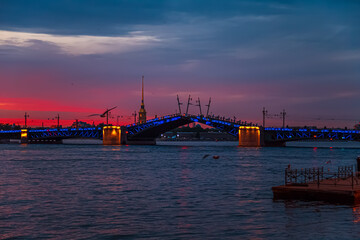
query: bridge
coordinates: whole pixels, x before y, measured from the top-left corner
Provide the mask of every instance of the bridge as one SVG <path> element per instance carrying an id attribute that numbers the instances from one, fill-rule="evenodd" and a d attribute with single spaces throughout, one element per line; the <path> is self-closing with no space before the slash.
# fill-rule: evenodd
<path id="1" fill-rule="evenodd" d="M 360 141 L 360 130 L 335 129 L 325 129 L 303 128 L 263 128 L 264 136 L 264 146 L 285 146 L 285 142 L 296 141 L 301 141 L 305 140 L 320 141 L 324 140 L 335 141 Z"/>
<path id="2" fill-rule="evenodd" d="M 221 118 L 199 116 L 186 114 L 183 115 L 177 114 L 171 115 L 153 119 L 141 124 L 126 125 L 127 137 L 128 142 L 134 143 L 146 141 L 150 143 L 156 141 L 154 140 L 162 134 L 171 130 L 190 123 L 201 123 L 227 133 L 234 136 L 238 136 L 239 127 L 245 125 L 251 125 L 251 124 L 239 121 L 225 120 Z"/>
<path id="3" fill-rule="evenodd" d="M 96 139 L 100 139 L 104 138 L 102 133 L 104 129 L 97 127 L 95 128 L 64 128 L 34 129 L 28 129 L 14 130 L 0 131 L 0 143 L 6 143 L 10 142 L 10 139 L 21 139 L 21 143 L 62 143 L 63 139 L 90 138 Z"/>
<path id="4" fill-rule="evenodd" d="M 103 144 L 108 145 L 151 145 L 156 144 L 156 139 L 162 134 L 178 127 L 194 122 L 201 123 L 232 135 L 238 137 L 239 141 L 239 146 L 248 147 L 275 146 L 285 146 L 285 143 L 290 141 L 313 140 L 327 140 L 360 141 L 360 130 L 332 129 L 294 128 L 265 128 L 245 122 L 221 118 L 200 116 L 184 114 L 185 115 L 175 114 L 149 120 L 141 124 L 134 124 L 123 126 L 110 126 L 87 128 L 60 128 L 38 129 L 24 129 L 18 130 L 0 131 L 0 142 L 5 143 L 10 141 L 10 139 L 21 139 L 21 143 L 62 143 L 62 139 L 86 138 L 103 140 Z"/>

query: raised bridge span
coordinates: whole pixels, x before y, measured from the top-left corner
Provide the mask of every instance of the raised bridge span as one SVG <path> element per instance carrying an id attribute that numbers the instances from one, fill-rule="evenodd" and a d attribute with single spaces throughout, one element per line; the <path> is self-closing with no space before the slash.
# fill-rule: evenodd
<path id="1" fill-rule="evenodd" d="M 162 134 L 171 130 L 190 123 L 197 122 L 210 126 L 239 138 L 239 146 L 248 147 L 275 146 L 285 146 L 285 143 L 289 141 L 314 140 L 331 140 L 354 141 L 360 141 L 360 130 L 332 129 L 296 128 L 266 128 L 239 121 L 228 120 L 221 118 L 208 117 L 191 115 L 183 115 L 175 114 L 149 120 L 145 123 L 122 126 L 111 126 L 88 128 L 70 128 L 28 129 L 0 131 L 0 142 L 6 143 L 13 139 L 21 139 L 21 143 L 61 143 L 63 139 L 86 138 L 101 139 L 105 145 L 109 145 L 156 144 L 156 139 Z"/>

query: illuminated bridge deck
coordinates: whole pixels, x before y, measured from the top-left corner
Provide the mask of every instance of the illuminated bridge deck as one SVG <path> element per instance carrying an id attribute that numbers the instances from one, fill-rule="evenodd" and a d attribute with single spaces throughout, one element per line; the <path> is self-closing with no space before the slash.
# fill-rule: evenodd
<path id="1" fill-rule="evenodd" d="M 244 128 L 255 128 L 259 130 L 260 138 L 261 142 L 260 146 L 285 146 L 285 142 L 294 141 L 313 140 L 317 141 L 321 140 L 354 141 L 360 141 L 360 130 L 334 129 L 293 128 L 274 128 L 268 127 L 264 128 L 255 126 L 253 124 L 241 121 L 234 121 L 229 119 L 208 117 L 192 115 L 182 115 L 176 114 L 148 120 L 145 124 L 132 124 L 121 127 L 121 138 L 122 143 L 127 142 L 128 144 L 145 143 L 155 143 L 155 140 L 164 133 L 190 123 L 200 123 L 217 129 L 222 132 L 227 133 L 240 139 L 239 131 Z M 48 140 L 56 140 L 60 142 L 62 139 L 77 138 L 84 138 L 103 139 L 103 128 L 97 127 L 91 128 L 69 128 L 27 129 L 23 133 L 19 130 L 0 131 L 0 139 L 3 142 L 8 139 L 21 139 L 21 135 L 26 136 L 29 142 L 43 141 Z"/>
<path id="2" fill-rule="evenodd" d="M 331 140 L 329 141 L 335 140 L 356 141 L 360 141 L 360 130 L 334 129 L 323 129 L 301 128 L 264 128 L 265 137 L 266 137 L 265 141 L 272 141 L 285 142 L 289 141 L 310 140 Z"/>

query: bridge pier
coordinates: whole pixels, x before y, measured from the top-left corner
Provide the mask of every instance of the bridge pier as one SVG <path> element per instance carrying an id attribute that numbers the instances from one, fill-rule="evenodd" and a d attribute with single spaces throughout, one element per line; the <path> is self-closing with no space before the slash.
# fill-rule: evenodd
<path id="1" fill-rule="evenodd" d="M 26 129 L 21 129 L 21 142 L 20 140 L 21 144 L 29 143 L 28 142 L 28 130 Z"/>
<path id="2" fill-rule="evenodd" d="M 260 130 L 260 127 L 254 126 L 240 126 L 239 129 L 239 146 L 242 147 L 259 147 L 264 146 L 263 132 L 261 128 Z"/>
<path id="3" fill-rule="evenodd" d="M 103 145 L 121 145 L 122 143 L 122 141 L 121 141 L 124 135 L 124 132 L 123 134 L 121 133 L 125 131 L 122 131 L 121 127 L 117 126 L 104 126 L 103 129 Z"/>

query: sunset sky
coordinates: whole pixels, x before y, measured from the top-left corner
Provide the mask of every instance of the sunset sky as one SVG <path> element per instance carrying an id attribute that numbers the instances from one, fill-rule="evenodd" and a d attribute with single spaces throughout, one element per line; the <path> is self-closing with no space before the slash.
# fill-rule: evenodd
<path id="1" fill-rule="evenodd" d="M 198 0 L 98 1 L 0 0 L 0 122 L 14 122 L 23 124 L 24 111 L 30 114 L 30 124 L 35 125 L 42 121 L 49 125 L 56 122 L 50 120 L 58 114 L 70 124 L 74 119 L 97 122 L 104 119 L 88 118 L 89 114 L 100 113 L 107 108 L 115 106 L 113 123 L 119 115 L 123 123 L 131 123 L 131 113 L 139 110 L 141 97 L 141 76 L 145 75 L 145 106 L 149 116 L 171 114 L 175 113 L 177 106 L 176 95 L 180 95 L 184 111 L 187 98 L 190 93 L 195 105 L 195 98 L 200 97 L 204 110 L 208 100 L 212 98 L 211 112 L 216 115 L 235 116 L 239 119 L 262 123 L 262 108 L 266 107 L 271 114 L 279 114 L 284 108 L 288 114 L 287 124 L 300 126 L 311 125 L 334 127 L 353 127 L 360 119 L 360 1 L 280 1 Z M 280 119 L 270 119 L 269 123 L 275 126 L 282 124 Z M 197 114 L 199 109 L 191 105 L 190 113 Z"/>

